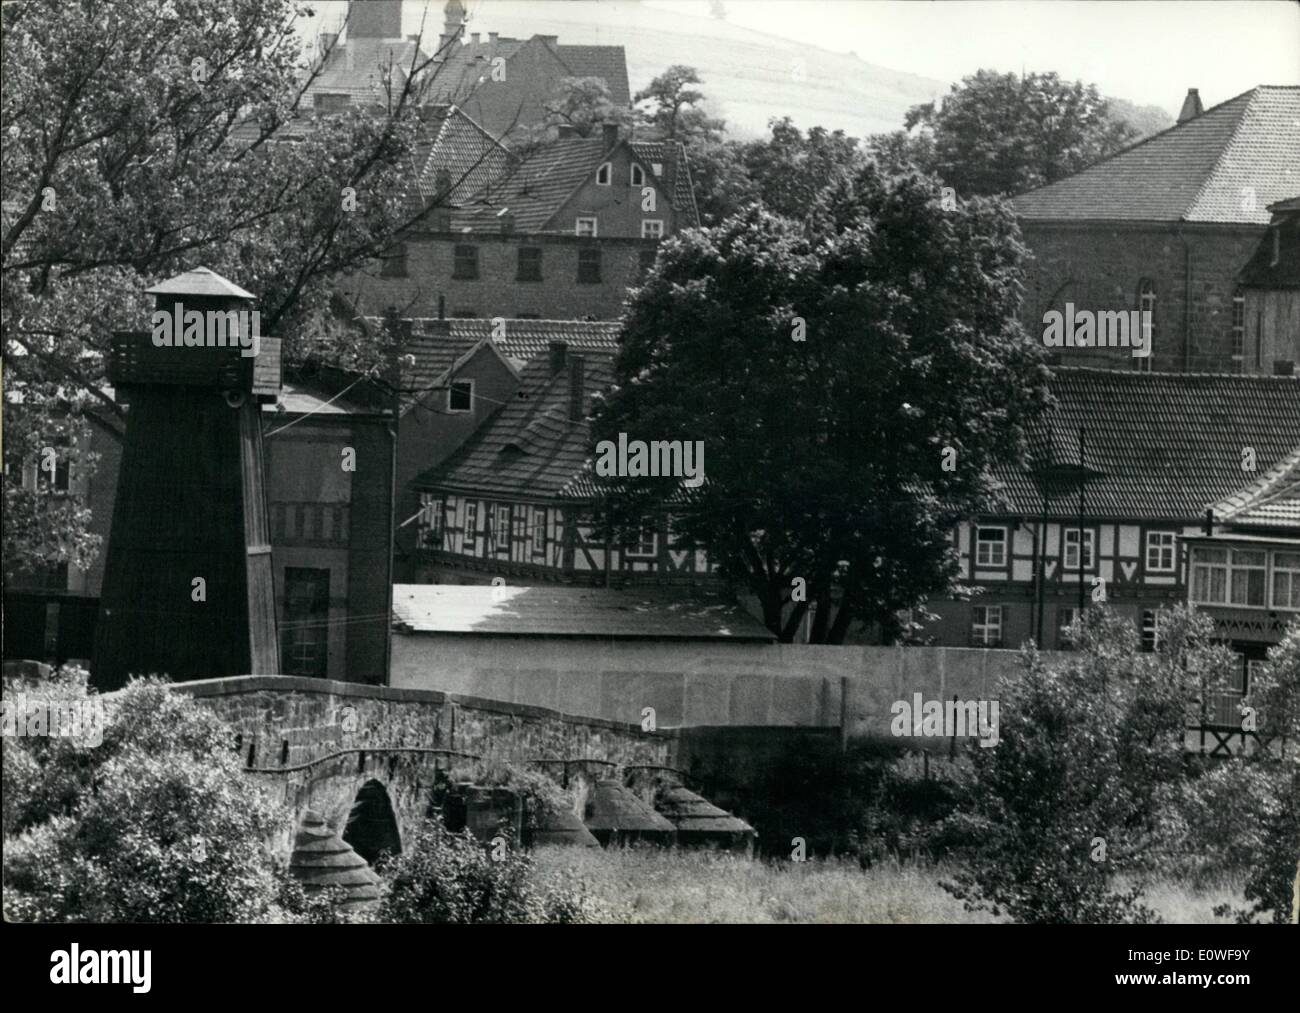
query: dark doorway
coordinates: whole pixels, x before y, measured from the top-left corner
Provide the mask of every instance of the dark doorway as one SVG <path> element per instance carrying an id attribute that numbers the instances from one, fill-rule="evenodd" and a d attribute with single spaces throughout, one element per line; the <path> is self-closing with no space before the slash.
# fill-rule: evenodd
<path id="1" fill-rule="evenodd" d="M 358 792 L 343 834 L 343 840 L 348 844 L 363 858 L 373 866 L 382 854 L 399 854 L 401 850 L 400 839 L 393 810 L 386 789 L 378 782 L 370 779 Z"/>

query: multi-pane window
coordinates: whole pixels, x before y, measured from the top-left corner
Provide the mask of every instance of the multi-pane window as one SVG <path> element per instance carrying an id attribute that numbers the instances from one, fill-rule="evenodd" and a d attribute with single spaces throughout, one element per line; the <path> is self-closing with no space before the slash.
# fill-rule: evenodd
<path id="1" fill-rule="evenodd" d="M 471 553 L 475 551 L 476 544 L 477 514 L 477 501 L 468 501 L 465 507 L 465 519 L 463 537 L 463 551 Z"/>
<path id="2" fill-rule="evenodd" d="M 1059 607 L 1058 612 L 1058 646 L 1063 649 L 1073 648 L 1074 640 L 1070 630 L 1078 617 L 1079 613 L 1077 607 Z"/>
<path id="3" fill-rule="evenodd" d="M 976 565 L 983 566 L 1001 567 L 1006 565 L 1007 529 L 1002 527 L 978 527 L 976 533 Z"/>
<path id="4" fill-rule="evenodd" d="M 643 518 L 636 542 L 628 546 L 628 552 L 640 556 L 655 556 L 657 552 L 657 534 L 652 518 Z"/>
<path id="5" fill-rule="evenodd" d="M 1272 608 L 1300 610 L 1300 553 L 1290 552 L 1274 552 L 1273 560 Z"/>
<path id="6" fill-rule="evenodd" d="M 407 277 L 408 273 L 407 256 L 407 246 L 403 243 L 397 243 L 388 249 L 382 257 L 381 269 L 380 273 L 381 277 Z"/>
<path id="7" fill-rule="evenodd" d="M 454 413 L 463 413 L 472 411 L 473 401 L 474 380 L 456 380 L 451 383 L 448 392 L 448 411 Z"/>
<path id="8" fill-rule="evenodd" d="M 1003 619 L 1001 606 L 973 606 L 972 611 L 971 642 L 975 646 L 996 647 L 1001 645 Z"/>
<path id="9" fill-rule="evenodd" d="M 578 217 L 575 222 L 575 234 L 578 236 L 595 237 L 597 234 L 597 217 Z"/>
<path id="10" fill-rule="evenodd" d="M 542 247 L 520 247 L 518 251 L 517 270 L 517 281 L 526 282 L 539 282 L 543 280 L 542 269 Z"/>
<path id="11" fill-rule="evenodd" d="M 1146 652 L 1153 652 L 1158 645 L 1158 612 L 1154 610 L 1143 610 L 1141 614 L 1141 649 Z"/>
<path id="12" fill-rule="evenodd" d="M 489 527 L 490 551 L 497 552 L 508 551 L 511 530 L 510 509 L 509 504 L 498 504 L 495 509 L 495 523 Z"/>
<path id="13" fill-rule="evenodd" d="M 544 555 L 545 549 L 545 535 L 546 513 L 544 508 L 534 507 L 532 511 L 531 528 L 532 551 L 534 555 Z"/>
<path id="14" fill-rule="evenodd" d="M 1234 371 L 1241 372 L 1243 366 L 1245 329 L 1244 325 L 1245 309 L 1244 290 L 1239 287 L 1234 292 L 1232 301 L 1231 334 L 1231 352 Z"/>
<path id="15" fill-rule="evenodd" d="M 1192 553 L 1192 600 L 1197 603 L 1237 605 L 1262 608 L 1265 604 L 1267 565 L 1267 553 L 1262 550 L 1234 549 L 1210 547 L 1197 547 Z"/>
<path id="16" fill-rule="evenodd" d="M 1094 565 L 1094 540 L 1095 532 L 1091 529 L 1083 529 L 1073 528 L 1064 530 L 1064 569 L 1091 569 Z M 1082 565 L 1080 561 L 1080 550 L 1082 544 Z"/>
<path id="17" fill-rule="evenodd" d="M 519 544 L 521 552 L 527 544 L 527 516 L 522 506 L 514 511 L 512 522 L 513 526 L 512 533 L 512 553 L 514 544 Z"/>
<path id="18" fill-rule="evenodd" d="M 476 245 L 470 244 L 455 244 L 452 277 L 459 280 L 474 280 L 479 277 L 478 258 L 478 249 Z"/>
<path id="19" fill-rule="evenodd" d="M 594 246 L 585 246 L 578 249 L 577 274 L 577 283 L 601 283 L 601 250 Z"/>
<path id="20" fill-rule="evenodd" d="M 662 238 L 664 231 L 664 222 L 660 219 L 644 219 L 641 224 L 641 234 L 642 238 Z"/>
<path id="21" fill-rule="evenodd" d="M 645 184 L 645 178 L 644 171 L 639 164 L 632 163 L 630 169 L 630 184 L 636 188 Z"/>
<path id="22" fill-rule="evenodd" d="M 445 508 L 443 499 L 427 492 L 421 492 L 420 499 L 422 511 L 419 521 L 419 541 L 422 548 L 442 549 Z"/>
<path id="23" fill-rule="evenodd" d="M 1148 531 L 1146 535 L 1146 571 L 1151 572 L 1173 572 L 1175 563 L 1175 536 L 1174 532 Z"/>
<path id="24" fill-rule="evenodd" d="M 329 569 L 287 567 L 284 572 L 285 588 L 283 634 L 283 662 L 286 674 L 323 677 L 327 672 L 328 651 Z"/>

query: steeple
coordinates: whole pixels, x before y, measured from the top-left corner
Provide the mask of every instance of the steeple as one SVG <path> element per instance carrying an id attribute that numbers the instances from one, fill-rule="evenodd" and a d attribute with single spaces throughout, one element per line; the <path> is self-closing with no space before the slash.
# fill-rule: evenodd
<path id="1" fill-rule="evenodd" d="M 463 29 L 466 18 L 466 13 L 464 5 L 460 0 L 448 0 L 444 9 L 445 21 L 441 40 L 444 45 L 449 39 L 457 36 Z"/>

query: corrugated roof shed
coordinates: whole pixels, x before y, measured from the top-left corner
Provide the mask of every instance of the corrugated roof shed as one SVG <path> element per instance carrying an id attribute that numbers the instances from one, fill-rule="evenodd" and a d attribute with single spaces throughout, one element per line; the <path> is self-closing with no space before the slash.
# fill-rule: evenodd
<path id="1" fill-rule="evenodd" d="M 994 473 L 1006 486 L 1013 515 L 1036 516 L 1041 512 L 1041 496 L 1032 467 L 1044 468 L 1049 460 L 1058 468 L 1079 464 L 1078 437 L 1080 426 L 1086 429 L 1083 465 L 1101 476 L 1087 483 L 1086 508 L 1090 517 L 1198 521 L 1207 505 L 1233 493 L 1242 485 L 1242 448 L 1253 448 L 1258 469 L 1270 469 L 1300 445 L 1300 377 L 1156 373 L 1058 367 L 1050 388 L 1058 405 L 1030 435 L 1031 470 L 1003 469 Z M 1049 505 L 1049 516 L 1066 519 L 1078 516 L 1077 488 L 1058 488 Z"/>
<path id="2" fill-rule="evenodd" d="M 549 585 L 527 587 L 515 586 L 400 584 L 394 586 L 394 622 L 406 633 L 471 634 L 689 640 L 730 640 L 746 642 L 772 642 L 774 636 L 736 603 L 719 594 L 678 590 L 593 588 Z"/>
<path id="3" fill-rule="evenodd" d="M 1259 86 L 1109 157 L 1073 175 L 1015 197 L 1013 204 L 1018 215 L 1027 220 L 1140 221 L 1262 224 L 1269 222 L 1268 204 L 1294 196 L 1300 188 L 1300 86 Z"/>

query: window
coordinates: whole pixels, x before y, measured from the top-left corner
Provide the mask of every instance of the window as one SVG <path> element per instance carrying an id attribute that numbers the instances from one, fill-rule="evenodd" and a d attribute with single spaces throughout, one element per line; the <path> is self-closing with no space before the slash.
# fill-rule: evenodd
<path id="1" fill-rule="evenodd" d="M 496 508 L 496 520 L 493 544 L 493 552 L 508 552 L 511 532 L 511 521 L 510 506 L 506 504 L 499 504 Z"/>
<path id="2" fill-rule="evenodd" d="M 1300 553 L 1286 552 L 1275 552 L 1273 558 L 1272 606 L 1279 609 L 1300 610 Z"/>
<path id="3" fill-rule="evenodd" d="M 1138 305 L 1145 349 L 1149 350 L 1147 356 L 1137 358 L 1138 368 L 1143 371 L 1150 371 L 1154 355 L 1154 342 L 1157 335 L 1157 328 L 1155 315 L 1156 305 L 1156 290 L 1154 281 L 1150 279 L 1142 279 L 1139 284 L 1138 297 Z"/>
<path id="4" fill-rule="evenodd" d="M 1238 287 L 1234 292 L 1232 301 L 1231 334 L 1231 353 L 1234 372 L 1242 372 L 1244 354 L 1244 318 L 1245 310 L 1244 289 Z"/>
<path id="5" fill-rule="evenodd" d="M 380 277 L 407 277 L 408 273 L 406 244 L 398 243 L 391 247 L 382 257 Z"/>
<path id="6" fill-rule="evenodd" d="M 450 385 L 448 393 L 448 411 L 452 413 L 465 413 L 473 410 L 474 380 L 454 380 Z"/>
<path id="7" fill-rule="evenodd" d="M 1141 649 L 1145 652 L 1153 652 L 1158 645 L 1158 612 L 1154 610 L 1143 610 L 1141 614 Z"/>
<path id="8" fill-rule="evenodd" d="M 465 519 L 462 552 L 474 553 L 476 547 L 477 509 L 477 501 L 465 503 Z"/>
<path id="9" fill-rule="evenodd" d="M 638 271 L 640 279 L 644 280 L 654 266 L 657 254 L 657 250 L 638 250 Z"/>
<path id="10" fill-rule="evenodd" d="M 1086 570 L 1094 567 L 1094 540 L 1095 532 L 1090 529 L 1082 530 L 1076 528 L 1064 530 L 1064 568 L 1077 570 L 1081 568 L 1080 559 L 1080 543 L 1082 535 L 1082 569 Z"/>
<path id="11" fill-rule="evenodd" d="M 577 274 L 577 283 L 601 283 L 601 252 L 599 248 L 594 246 L 583 246 L 578 251 Z"/>
<path id="12" fill-rule="evenodd" d="M 1059 607 L 1058 612 L 1058 646 L 1062 649 L 1072 649 L 1074 645 L 1073 637 L 1070 631 L 1079 614 L 1077 607 Z"/>
<path id="13" fill-rule="evenodd" d="M 418 521 L 419 529 L 418 541 L 421 548 L 440 550 L 443 546 L 443 536 L 445 516 L 445 503 L 443 499 L 427 492 L 421 492 L 420 497 L 422 512 Z"/>
<path id="14" fill-rule="evenodd" d="M 577 217 L 575 225 L 575 234 L 579 236 L 595 237 L 597 234 L 597 218 L 593 217 Z"/>
<path id="15" fill-rule="evenodd" d="M 539 282 L 543 280 L 542 269 L 542 249 L 538 247 L 522 247 L 518 250 L 517 273 L 517 281 L 526 282 Z"/>
<path id="16" fill-rule="evenodd" d="M 660 219 L 644 219 L 641 224 L 641 234 L 642 238 L 652 238 L 657 239 L 662 237 L 664 233 L 664 222 Z"/>
<path id="17" fill-rule="evenodd" d="M 645 181 L 645 176 L 644 171 L 640 165 L 634 162 L 630 168 L 630 184 L 634 187 L 638 187 L 644 185 Z"/>
<path id="18" fill-rule="evenodd" d="M 532 512 L 532 530 L 531 535 L 532 549 L 533 555 L 544 555 L 545 549 L 545 533 L 546 513 L 544 508 L 533 507 Z"/>
<path id="19" fill-rule="evenodd" d="M 283 634 L 284 645 L 283 660 L 286 674 L 321 677 L 326 676 L 328 656 L 329 570 L 287 567 L 285 573 L 284 623 Z"/>
<path id="20" fill-rule="evenodd" d="M 1224 604 L 1251 607 L 1264 607 L 1267 569 L 1266 560 L 1267 553 L 1261 550 L 1198 547 L 1193 551 L 1192 570 L 1192 601 L 1206 604 Z"/>
<path id="21" fill-rule="evenodd" d="M 527 516 L 523 507 L 519 507 L 514 512 L 513 517 L 512 544 L 518 544 L 522 552 L 528 541 L 527 526 Z"/>
<path id="22" fill-rule="evenodd" d="M 657 553 L 657 534 L 652 518 L 643 518 L 638 537 L 636 542 L 627 546 L 628 553 L 632 555 L 654 557 Z"/>
<path id="23" fill-rule="evenodd" d="M 1175 534 L 1172 532 L 1148 531 L 1146 537 L 1146 571 L 1151 572 L 1172 572 L 1174 568 L 1174 560 Z"/>
<path id="24" fill-rule="evenodd" d="M 1000 646 L 1002 638 L 1002 606 L 973 606 L 972 613 L 971 642 L 973 646 L 992 647 Z"/>
<path id="25" fill-rule="evenodd" d="M 1007 529 L 1002 527 L 978 527 L 976 531 L 976 565 L 981 566 L 1002 567 L 1006 565 L 1006 555 Z"/>
<path id="26" fill-rule="evenodd" d="M 652 172 L 655 176 L 660 177 L 663 175 L 663 163 L 656 162 L 651 165 Z"/>
<path id="27" fill-rule="evenodd" d="M 598 185 L 607 186 L 611 184 L 611 178 L 612 170 L 611 163 L 607 162 L 601 165 L 598 169 L 596 180 Z"/>
<path id="28" fill-rule="evenodd" d="M 463 280 L 475 280 L 479 278 L 478 257 L 478 247 L 471 244 L 455 244 L 452 279 Z"/>

